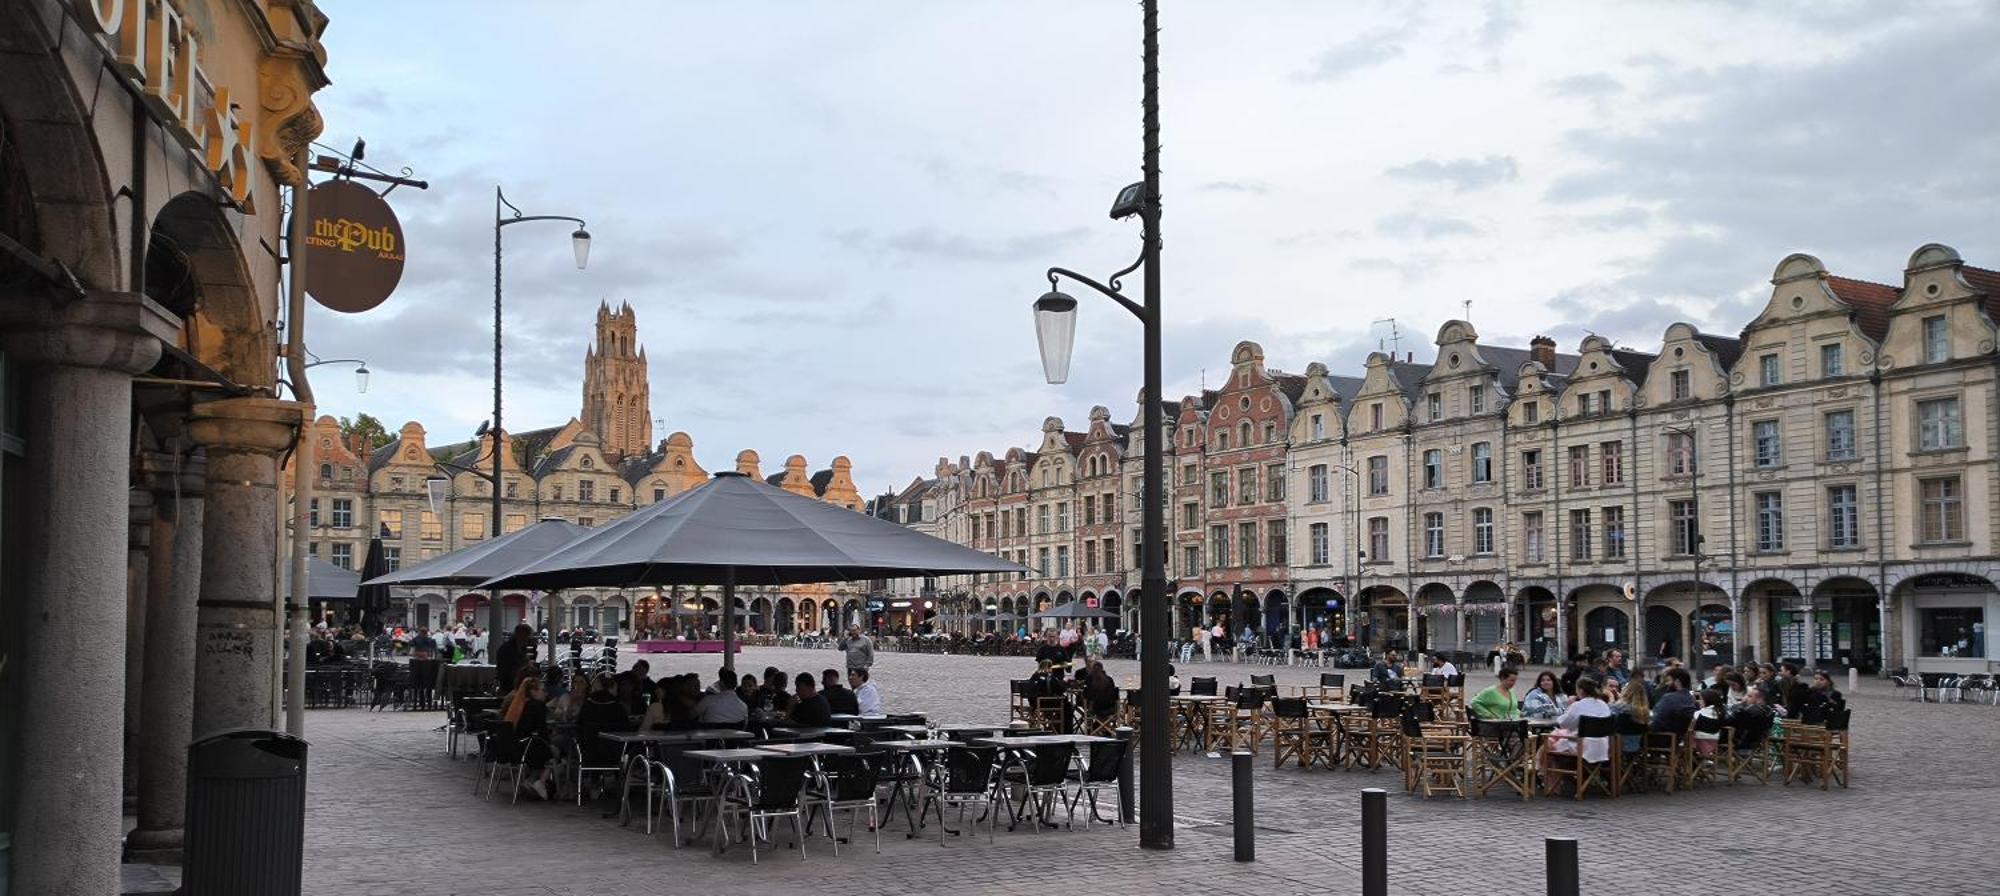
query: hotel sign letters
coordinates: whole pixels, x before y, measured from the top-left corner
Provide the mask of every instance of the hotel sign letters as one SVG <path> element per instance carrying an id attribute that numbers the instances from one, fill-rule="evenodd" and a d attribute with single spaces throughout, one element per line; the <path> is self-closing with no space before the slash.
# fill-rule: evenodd
<path id="1" fill-rule="evenodd" d="M 119 73 L 136 86 L 149 110 L 179 142 L 198 156 L 233 202 L 247 214 L 254 214 L 252 124 L 241 117 L 229 87 L 212 85 L 202 66 L 199 38 L 174 0 L 71 0 L 80 20 L 114 56 Z"/>

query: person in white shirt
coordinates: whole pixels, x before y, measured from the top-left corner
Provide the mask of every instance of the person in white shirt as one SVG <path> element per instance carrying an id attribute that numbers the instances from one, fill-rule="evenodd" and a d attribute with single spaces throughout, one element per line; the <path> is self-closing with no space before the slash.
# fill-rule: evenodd
<path id="1" fill-rule="evenodd" d="M 1613 712 L 1601 698 L 1600 686 L 1595 679 L 1585 677 L 1578 679 L 1575 685 L 1576 698 L 1556 721 L 1557 730 L 1553 733 L 1549 748 L 1551 752 L 1574 756 L 1578 740 L 1572 736 L 1579 730 L 1579 719 L 1585 717 L 1609 717 Z M 1601 763 L 1609 760 L 1610 737 L 1593 737 L 1582 739 L 1582 760 L 1591 763 Z M 1550 786 L 1551 782 L 1545 781 L 1545 786 Z"/>
<path id="2" fill-rule="evenodd" d="M 747 706 L 736 692 L 737 678 L 732 669 L 724 668 L 719 672 L 714 689 L 703 695 L 693 711 L 698 724 L 739 725 L 747 723 L 749 714 Z"/>
<path id="3" fill-rule="evenodd" d="M 874 716 L 883 714 L 881 696 L 877 688 L 870 679 L 869 669 L 864 668 L 849 669 L 848 676 L 849 684 L 855 695 L 859 716 Z"/>
<path id="4" fill-rule="evenodd" d="M 1440 654 L 1433 654 L 1432 659 L 1433 667 L 1430 674 L 1449 677 L 1460 674 L 1456 666 Z"/>

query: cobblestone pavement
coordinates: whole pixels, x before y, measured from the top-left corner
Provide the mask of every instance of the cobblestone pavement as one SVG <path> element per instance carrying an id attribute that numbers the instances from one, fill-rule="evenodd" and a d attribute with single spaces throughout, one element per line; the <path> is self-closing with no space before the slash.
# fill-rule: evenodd
<path id="1" fill-rule="evenodd" d="M 1991 894 L 2000 889 L 2000 853 L 1993 849 L 2000 795 L 1990 751 L 2000 740 L 2000 709 L 1984 706 L 1919 704 L 1895 697 L 1888 684 L 1869 680 L 1854 698 L 1854 779 L 1851 789 L 1745 785 L 1607 800 L 1425 799 L 1403 793 L 1394 772 L 1273 771 L 1267 754 L 1257 759 L 1258 862 L 1232 862 L 1228 762 L 1186 755 L 1176 759 L 1177 850 L 1140 851 L 1135 829 L 1080 824 L 1074 832 L 999 831 L 992 846 L 981 836 L 907 841 L 901 821 L 892 822 L 878 856 L 865 838 L 835 858 L 823 838 L 809 841 L 807 861 L 781 849 L 754 868 L 740 847 L 718 857 L 604 818 L 605 805 L 489 802 L 470 794 L 474 764 L 447 759 L 436 713 L 317 710 L 308 719 L 311 760 L 306 893 L 334 896 L 381 894 L 638 894 L 811 892 L 815 894 L 984 893 L 1155 893 L 1167 888 L 1264 895 L 1312 892 L 1359 893 L 1359 790 L 1374 786 L 1389 789 L 1391 890 L 1409 894 L 1515 894 L 1541 891 L 1543 836 L 1581 838 L 1585 893 Z M 1006 718 L 1006 679 L 1028 671 L 1022 659 L 884 654 L 875 672 L 890 711 L 925 711 L 945 721 L 984 722 Z M 814 671 L 836 664 L 835 652 L 768 648 L 744 651 L 739 667 Z M 1283 684 L 1316 683 L 1319 670 L 1195 663 L 1179 669 L 1183 679 L 1213 672 L 1227 684 L 1269 671 Z M 695 671 L 711 675 L 718 656 L 649 657 L 653 673 Z M 1113 661 L 1113 676 L 1137 679 L 1135 662 Z"/>

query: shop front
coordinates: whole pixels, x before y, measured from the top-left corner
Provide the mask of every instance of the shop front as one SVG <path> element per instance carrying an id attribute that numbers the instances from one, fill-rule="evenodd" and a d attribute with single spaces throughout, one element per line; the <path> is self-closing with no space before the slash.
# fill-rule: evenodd
<path id="1" fill-rule="evenodd" d="M 1910 670 L 1921 673 L 1990 673 L 1996 648 L 1989 623 L 2000 613 L 2000 591 L 1985 577 L 1960 573 L 1931 573 L 1911 578 L 1898 585 L 1897 592 L 1902 614 L 1904 655 Z"/>

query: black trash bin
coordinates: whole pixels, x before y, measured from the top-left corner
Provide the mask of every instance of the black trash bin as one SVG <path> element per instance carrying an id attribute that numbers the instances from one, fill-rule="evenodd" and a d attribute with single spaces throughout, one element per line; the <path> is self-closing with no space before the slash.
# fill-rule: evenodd
<path id="1" fill-rule="evenodd" d="M 243 893 L 264 896 L 295 896 L 301 892 L 307 747 L 306 741 L 277 731 L 246 729 L 223 732 L 194 742 L 189 748 L 182 896 L 236 896 Z"/>

